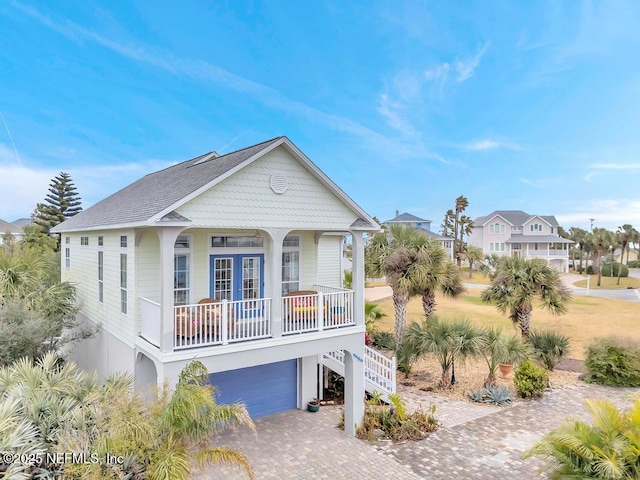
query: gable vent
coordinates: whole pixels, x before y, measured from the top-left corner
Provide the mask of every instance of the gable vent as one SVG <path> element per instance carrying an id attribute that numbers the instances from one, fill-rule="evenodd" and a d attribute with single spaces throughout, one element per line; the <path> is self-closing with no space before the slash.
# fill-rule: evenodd
<path id="1" fill-rule="evenodd" d="M 286 177 L 282 173 L 278 172 L 274 173 L 270 176 L 269 184 L 270 182 L 270 187 L 274 193 L 279 194 L 285 193 L 288 188 L 288 183 Z"/>

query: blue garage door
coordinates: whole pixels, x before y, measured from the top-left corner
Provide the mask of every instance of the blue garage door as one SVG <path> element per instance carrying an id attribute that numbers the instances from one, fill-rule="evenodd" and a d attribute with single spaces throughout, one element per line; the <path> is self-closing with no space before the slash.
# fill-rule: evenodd
<path id="1" fill-rule="evenodd" d="M 256 418 L 297 407 L 297 359 L 211 374 L 210 378 L 211 384 L 217 388 L 216 401 L 220 404 L 228 404 L 238 402 L 244 402 L 251 417 Z"/>

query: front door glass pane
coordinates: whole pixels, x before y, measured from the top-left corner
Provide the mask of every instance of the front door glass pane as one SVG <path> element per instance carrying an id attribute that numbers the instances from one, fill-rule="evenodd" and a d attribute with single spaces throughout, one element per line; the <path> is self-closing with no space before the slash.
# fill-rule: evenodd
<path id="1" fill-rule="evenodd" d="M 218 300 L 233 300 L 233 258 L 216 258 L 214 262 L 214 297 Z"/>

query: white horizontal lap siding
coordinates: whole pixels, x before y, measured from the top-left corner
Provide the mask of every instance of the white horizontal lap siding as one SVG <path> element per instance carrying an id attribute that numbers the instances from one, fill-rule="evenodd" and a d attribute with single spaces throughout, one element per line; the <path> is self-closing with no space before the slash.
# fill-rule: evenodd
<path id="1" fill-rule="evenodd" d="M 301 238 L 300 255 L 300 290 L 307 290 L 312 289 L 313 285 L 317 283 L 317 259 L 318 249 L 315 240 L 315 232 L 299 232 Z"/>
<path id="2" fill-rule="evenodd" d="M 194 226 L 212 226 L 226 228 L 275 228 L 332 230 L 348 228 L 357 217 L 355 213 L 321 183 L 282 147 L 278 147 L 264 156 L 177 209 L 178 213 L 192 220 Z M 278 172 L 287 178 L 288 188 L 285 193 L 277 194 L 271 190 L 269 181 L 271 175 Z"/>
<path id="3" fill-rule="evenodd" d="M 139 232 L 139 243 L 136 249 L 136 277 L 137 283 L 136 287 L 137 297 L 143 297 L 156 302 L 160 302 L 160 249 L 159 238 L 155 230 L 150 229 Z M 136 297 L 136 305 L 139 300 Z"/>
<path id="4" fill-rule="evenodd" d="M 135 304 L 135 288 L 134 267 L 135 263 L 133 230 L 118 232 L 88 232 L 69 234 L 71 238 L 71 267 L 66 273 L 65 278 L 76 286 L 81 312 L 92 321 L 101 324 L 104 329 L 128 345 L 133 345 Z M 120 314 L 120 253 L 125 251 L 120 248 L 120 234 L 128 236 L 128 249 L 126 250 L 128 263 L 128 316 Z M 105 240 L 102 249 L 104 253 L 104 303 L 99 303 L 98 298 L 98 253 L 97 238 L 101 234 Z M 89 236 L 89 246 L 80 246 L 81 236 Z M 63 272 L 65 267 L 63 250 Z"/>
<path id="5" fill-rule="evenodd" d="M 318 246 L 318 266 L 317 283 L 323 285 L 338 287 L 342 287 L 343 284 L 342 279 L 343 274 L 342 269 L 342 236 L 327 236 L 321 236 Z"/>

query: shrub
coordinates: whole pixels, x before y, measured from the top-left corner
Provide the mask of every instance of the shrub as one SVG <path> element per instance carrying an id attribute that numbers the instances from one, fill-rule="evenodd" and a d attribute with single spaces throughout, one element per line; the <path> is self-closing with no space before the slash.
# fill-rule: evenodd
<path id="1" fill-rule="evenodd" d="M 612 264 L 610 263 L 606 264 L 602 266 L 602 276 L 613 276 L 617 277 L 620 267 L 620 263 L 614 261 L 613 266 L 613 275 L 611 272 Z M 628 277 L 629 271 L 628 266 L 622 265 L 621 277 Z"/>
<path id="2" fill-rule="evenodd" d="M 609 337 L 598 340 L 587 347 L 585 365 L 588 370 L 587 381 L 603 385 L 623 387 L 640 387 L 640 343 L 629 339 Z"/>
<path id="3" fill-rule="evenodd" d="M 373 345 L 379 348 L 387 350 L 394 350 L 395 346 L 394 337 L 392 333 L 383 331 L 374 331 L 370 333 L 370 337 Z"/>
<path id="4" fill-rule="evenodd" d="M 533 397 L 538 397 L 542 396 L 547 385 L 548 381 L 548 373 L 541 367 L 534 364 L 531 360 L 527 360 L 519 366 L 514 375 L 514 384 L 520 396 L 524 398 Z"/>
<path id="5" fill-rule="evenodd" d="M 406 378 L 408 378 L 411 372 L 413 365 L 417 359 L 421 352 L 414 343 L 407 339 L 406 338 L 396 351 L 396 356 L 398 369 L 405 374 Z"/>
<path id="6" fill-rule="evenodd" d="M 377 432 L 382 431 L 385 438 L 389 438 L 395 441 L 418 440 L 425 438 L 429 433 L 436 430 L 438 422 L 434 416 L 436 406 L 432 405 L 428 411 L 418 410 L 410 414 L 406 414 L 404 401 L 397 395 L 389 395 L 392 405 L 385 405 L 380 400 L 380 395 L 374 395 L 371 401 L 367 403 L 362 423 L 358 428 L 356 434 L 357 438 L 373 441 L 377 439 Z"/>
<path id="7" fill-rule="evenodd" d="M 552 331 L 546 330 L 544 331 L 532 331 L 528 340 L 534 350 L 534 356 L 541 361 L 548 370 L 552 371 L 560 360 L 565 357 L 569 350 L 570 337 Z"/>
<path id="8" fill-rule="evenodd" d="M 619 411 L 612 402 L 601 400 L 587 400 L 585 403 L 593 419 L 593 425 L 577 419 L 569 419 L 558 428 L 543 437 L 541 441 L 525 454 L 525 459 L 534 455 L 539 455 L 551 460 L 548 465 L 553 471 L 551 478 L 575 478 L 588 479 L 595 478 L 608 480 L 621 479 L 640 479 L 640 463 L 638 459 L 639 442 L 637 433 L 640 429 L 640 396 L 636 395 L 632 408 L 628 411 Z"/>
<path id="9" fill-rule="evenodd" d="M 635 260 L 633 261 L 629 261 L 627 264 L 628 267 L 631 268 L 640 268 L 640 260 Z"/>
<path id="10" fill-rule="evenodd" d="M 511 402 L 511 394 L 506 387 L 492 385 L 483 389 L 470 392 L 469 396 L 474 402 L 485 403 L 502 406 Z"/>
<path id="11" fill-rule="evenodd" d="M 587 275 L 591 275 L 594 274 L 594 269 L 592 265 L 588 265 L 586 269 L 586 273 Z"/>

